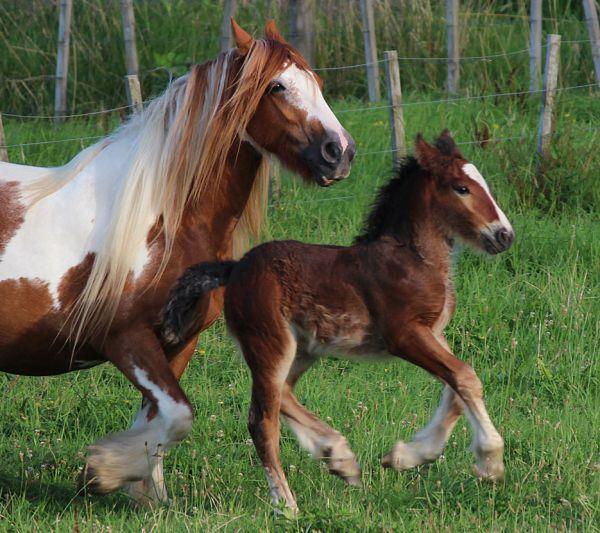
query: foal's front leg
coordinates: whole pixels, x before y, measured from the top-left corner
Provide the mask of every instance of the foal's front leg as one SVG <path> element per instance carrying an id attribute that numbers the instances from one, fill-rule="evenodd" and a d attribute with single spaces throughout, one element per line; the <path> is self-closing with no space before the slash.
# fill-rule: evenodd
<path id="1" fill-rule="evenodd" d="M 162 454 L 173 444 L 182 440 L 190 432 L 193 414 L 191 406 L 171 370 L 157 338 L 150 329 L 138 329 L 107 340 L 106 345 L 107 356 L 143 394 L 144 404 L 132 427 L 128 430 L 105 438 L 90 447 L 86 466 L 81 480 L 89 490 L 103 494 L 119 489 L 126 483 L 156 477 L 155 500 L 166 501 L 161 465 Z"/>
<path id="2" fill-rule="evenodd" d="M 502 478 L 504 473 L 503 454 L 503 441 L 490 419 L 483 401 L 483 390 L 481 382 L 471 367 L 457 358 L 436 338 L 431 329 L 421 324 L 415 324 L 412 329 L 400 339 L 396 339 L 391 342 L 391 352 L 425 369 L 448 384 L 464 404 L 465 412 L 473 429 L 474 436 L 471 447 L 477 459 L 474 467 L 478 476 L 485 479 L 494 480 Z"/>
<path id="3" fill-rule="evenodd" d="M 382 461 L 383 466 L 399 470 L 409 469 L 435 461 L 439 458 L 455 425 L 463 410 L 462 403 L 457 395 L 450 386 L 445 385 L 440 404 L 431 420 L 426 426 L 416 433 L 411 442 L 407 443 L 398 441 L 390 452 L 386 454 Z"/>

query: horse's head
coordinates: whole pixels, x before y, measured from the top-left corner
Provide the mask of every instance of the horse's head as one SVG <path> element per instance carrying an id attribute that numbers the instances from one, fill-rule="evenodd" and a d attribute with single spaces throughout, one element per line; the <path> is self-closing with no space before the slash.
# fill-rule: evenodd
<path id="1" fill-rule="evenodd" d="M 356 148 L 354 140 L 342 126 L 324 99 L 322 93 L 322 83 L 303 57 L 283 39 L 272 21 L 267 23 L 264 39 L 255 40 L 232 20 L 232 27 L 238 55 L 243 58 L 245 67 L 253 60 L 260 63 L 263 78 L 261 98 L 246 128 L 247 139 L 258 149 L 273 154 L 287 167 L 307 180 L 313 180 L 321 186 L 327 186 L 348 176 Z"/>
<path id="2" fill-rule="evenodd" d="M 448 130 L 444 130 L 433 146 L 428 144 L 419 133 L 415 146 L 416 157 L 419 165 L 430 173 L 435 183 L 432 202 L 437 202 L 437 211 L 442 214 L 444 224 L 446 224 L 452 236 L 457 236 L 466 242 L 491 254 L 495 254 L 508 250 L 514 239 L 514 231 L 509 221 L 492 196 L 489 187 L 477 168 L 462 156 Z"/>

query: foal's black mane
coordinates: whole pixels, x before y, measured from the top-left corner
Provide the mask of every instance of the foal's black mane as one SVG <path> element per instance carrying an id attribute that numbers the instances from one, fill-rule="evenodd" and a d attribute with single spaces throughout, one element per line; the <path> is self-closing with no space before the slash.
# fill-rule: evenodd
<path id="1" fill-rule="evenodd" d="M 353 240 L 355 244 L 364 244 L 375 241 L 388 231 L 400 230 L 404 229 L 410 233 L 410 216 L 408 206 L 415 194 L 418 177 L 423 170 L 415 158 L 410 156 L 402 160 L 394 169 L 392 179 L 380 188 L 363 228 L 363 232 Z"/>

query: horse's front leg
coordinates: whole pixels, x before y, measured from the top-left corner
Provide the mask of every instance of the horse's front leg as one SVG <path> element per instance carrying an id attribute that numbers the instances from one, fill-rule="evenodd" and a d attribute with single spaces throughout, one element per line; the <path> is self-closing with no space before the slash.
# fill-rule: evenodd
<path id="1" fill-rule="evenodd" d="M 126 332 L 106 341 L 107 358 L 114 363 L 141 392 L 144 399 L 143 406 L 130 429 L 103 439 L 89 448 L 88 460 L 81 480 L 90 491 L 103 494 L 117 490 L 127 483 L 151 478 L 157 485 L 148 488 L 153 501 L 166 501 L 166 492 L 162 478 L 162 454 L 175 443 L 180 441 L 190 432 L 193 415 L 191 406 L 173 373 L 158 340 L 150 329 L 143 328 Z M 144 495 L 140 495 L 139 501 L 147 504 Z"/>
<path id="2" fill-rule="evenodd" d="M 126 489 L 132 499 L 141 505 L 150 506 L 168 502 L 168 496 L 164 480 L 163 465 L 164 454 L 156 454 L 153 460 L 151 475 L 141 480 L 128 483 Z M 190 341 L 169 360 L 169 366 L 178 381 L 184 372 L 196 349 L 198 337 L 194 336 Z M 143 420 L 146 407 L 144 400 L 142 406 L 135 418 L 134 424 L 132 428 L 136 426 L 138 420 Z"/>

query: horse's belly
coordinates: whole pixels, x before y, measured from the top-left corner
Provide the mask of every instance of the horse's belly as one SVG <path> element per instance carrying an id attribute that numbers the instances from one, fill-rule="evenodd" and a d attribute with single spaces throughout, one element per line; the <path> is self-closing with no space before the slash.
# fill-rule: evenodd
<path id="1" fill-rule="evenodd" d="M 66 343 L 66 332 L 63 328 L 65 317 L 54 310 L 52 298 L 46 284 L 34 280 L 20 279 L 0 281 L 0 371 L 28 375 L 47 375 L 58 374 L 91 366 L 105 361 L 104 357 L 89 347 L 82 347 L 74 356 L 70 345 Z"/>

